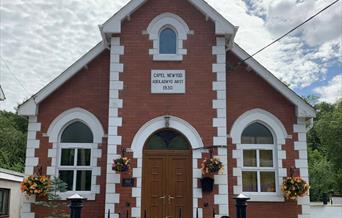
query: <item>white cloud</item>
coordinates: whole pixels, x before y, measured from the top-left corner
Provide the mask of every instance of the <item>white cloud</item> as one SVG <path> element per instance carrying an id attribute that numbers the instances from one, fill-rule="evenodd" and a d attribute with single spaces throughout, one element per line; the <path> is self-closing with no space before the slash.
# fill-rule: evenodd
<path id="1" fill-rule="evenodd" d="M 315 88 L 314 91 L 320 95 L 320 101 L 323 101 L 331 103 L 335 103 L 337 100 L 342 99 L 342 74 L 335 76 L 327 85 Z"/>
<path id="2" fill-rule="evenodd" d="M 11 72 L 4 66 L 3 60 L 0 65 L 1 76 L 0 81 L 7 98 L 5 102 L 0 102 L 0 109 L 10 110 L 19 103 L 32 95 L 58 75 L 101 40 L 98 26 L 110 17 L 129 0 L 61 0 L 57 1 L 35 0 L 0 0 L 0 55 L 9 65 Z M 304 87 L 325 78 L 329 67 L 334 60 L 342 62 L 341 53 L 340 27 L 342 29 L 340 10 L 342 6 L 341 2 L 317 17 L 315 21 L 303 27 L 295 34 L 288 37 L 254 57 L 278 77 L 295 87 Z M 235 25 L 240 27 L 235 41 L 242 46 L 247 52 L 252 53 L 271 42 L 278 36 L 304 20 L 310 15 L 333 0 L 304 1 L 294 0 L 236 0 L 207 0 L 214 8 Z M 14 73 L 24 86 L 23 89 L 12 75 Z"/>
<path id="3" fill-rule="evenodd" d="M 336 19 L 336 17 L 342 16 L 339 12 L 342 6 L 341 2 L 330 8 L 302 27 L 294 32 L 297 34 L 291 34 L 254 57 L 279 78 L 289 84 L 293 88 L 302 88 L 325 78 L 329 67 L 337 59 L 341 61 L 341 41 L 340 37 L 342 25 L 342 19 Z M 231 4 L 222 4 L 221 1 L 209 0 L 208 2 L 235 25 L 240 26 L 236 39 L 236 42 L 242 46 L 245 50 L 251 54 L 274 40 L 295 26 L 299 24 L 331 2 L 327 0 L 311 1 L 285 0 L 257 0 L 253 1 L 249 0 L 241 1 L 235 1 Z M 323 31 L 308 32 L 314 26 L 321 26 L 325 26 Z M 314 40 L 313 37 L 316 39 L 322 39 L 326 41 Z"/>

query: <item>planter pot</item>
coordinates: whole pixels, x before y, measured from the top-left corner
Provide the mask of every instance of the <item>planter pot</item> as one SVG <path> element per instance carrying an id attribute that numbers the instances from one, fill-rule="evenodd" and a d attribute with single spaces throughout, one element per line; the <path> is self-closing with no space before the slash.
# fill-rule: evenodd
<path id="1" fill-rule="evenodd" d="M 201 184 L 202 192 L 212 192 L 213 190 L 214 183 L 214 179 L 210 177 L 203 177 L 201 180 Z"/>

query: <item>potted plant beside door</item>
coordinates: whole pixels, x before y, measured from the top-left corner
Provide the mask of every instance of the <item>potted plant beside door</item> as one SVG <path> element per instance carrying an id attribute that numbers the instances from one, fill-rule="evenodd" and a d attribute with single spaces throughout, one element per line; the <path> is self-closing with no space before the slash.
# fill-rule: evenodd
<path id="1" fill-rule="evenodd" d="M 211 192 L 213 189 L 214 182 L 213 175 L 219 173 L 223 171 L 223 165 L 219 158 L 211 157 L 213 158 L 206 158 L 202 161 L 201 168 L 202 174 L 203 176 L 201 180 L 202 191 L 205 192 Z"/>

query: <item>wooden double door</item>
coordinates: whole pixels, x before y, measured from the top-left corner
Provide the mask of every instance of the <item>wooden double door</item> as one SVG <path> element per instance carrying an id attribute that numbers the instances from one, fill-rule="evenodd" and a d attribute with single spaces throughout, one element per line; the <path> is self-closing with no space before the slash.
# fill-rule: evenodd
<path id="1" fill-rule="evenodd" d="M 144 217 L 146 212 L 146 217 L 151 218 L 192 218 L 192 155 L 191 150 L 145 150 L 143 160 L 142 191 L 142 217 Z"/>

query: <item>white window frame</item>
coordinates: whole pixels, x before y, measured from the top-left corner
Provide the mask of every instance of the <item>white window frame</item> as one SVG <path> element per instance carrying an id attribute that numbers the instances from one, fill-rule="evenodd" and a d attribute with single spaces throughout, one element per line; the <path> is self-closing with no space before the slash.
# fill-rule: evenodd
<path id="1" fill-rule="evenodd" d="M 51 158 L 51 166 L 47 167 L 47 175 L 54 177 L 59 177 L 61 147 L 62 148 L 67 148 L 68 144 L 73 148 L 77 147 L 80 148 L 84 148 L 83 143 L 61 143 L 60 138 L 61 134 L 67 126 L 74 122 L 78 121 L 82 122 L 89 127 L 93 134 L 93 143 L 89 143 L 87 146 L 91 147 L 91 164 L 92 172 L 91 191 L 72 191 L 60 192 L 58 193 L 62 200 L 64 200 L 76 193 L 90 200 L 95 200 L 96 194 L 100 194 L 100 186 L 97 182 L 97 178 L 101 175 L 101 167 L 97 165 L 99 160 L 102 155 L 100 145 L 103 141 L 104 133 L 103 127 L 97 117 L 88 111 L 82 108 L 73 108 L 63 112 L 54 119 L 50 125 L 48 129 L 47 134 L 49 141 L 52 145 L 52 148 L 48 149 L 48 157 Z"/>
<path id="2" fill-rule="evenodd" d="M 83 192 L 85 193 L 92 192 L 92 185 L 90 191 L 77 191 L 76 189 L 77 171 L 80 170 L 88 170 L 92 171 L 92 175 L 93 175 L 94 165 L 92 157 L 93 155 L 93 149 L 92 149 L 94 145 L 93 143 L 60 143 L 59 154 L 60 154 L 58 158 L 59 162 L 58 167 L 58 177 L 59 175 L 59 171 L 64 170 L 69 170 L 74 172 L 73 177 L 73 186 L 71 191 L 74 192 Z M 77 166 L 77 161 L 78 149 L 90 149 L 90 165 L 88 166 Z M 73 149 L 75 150 L 74 157 L 74 162 L 72 166 L 65 166 L 61 165 L 62 153 L 62 149 Z M 93 180 L 93 178 L 90 179 Z M 92 180 L 91 183 L 92 184 Z"/>
<path id="3" fill-rule="evenodd" d="M 149 36 L 149 39 L 153 41 L 153 48 L 149 49 L 149 53 L 153 58 L 154 61 L 183 61 L 183 56 L 187 54 L 187 49 L 183 49 L 183 41 L 187 39 L 188 34 L 192 33 L 186 23 L 182 18 L 177 15 L 170 13 L 163 13 L 153 19 L 147 27 L 146 32 Z M 160 35 L 160 31 L 168 27 L 175 31 L 177 39 L 176 44 L 176 54 L 160 54 L 159 41 Z"/>
<path id="4" fill-rule="evenodd" d="M 241 172 L 257 172 L 257 192 L 247 192 L 243 191 L 248 195 L 266 195 L 275 196 L 279 195 L 279 185 L 277 168 L 277 157 L 275 151 L 275 145 L 273 144 L 242 144 L 242 165 Z M 260 172 L 274 172 L 275 174 L 275 192 L 261 192 Z M 272 150 L 273 167 L 260 167 L 260 150 Z M 244 164 L 244 160 L 243 151 L 245 151 L 246 150 L 255 150 L 256 152 L 256 160 L 257 166 L 255 167 L 245 167 Z"/>
<path id="5" fill-rule="evenodd" d="M 242 159 L 244 146 L 241 142 L 241 137 L 244 130 L 248 126 L 253 123 L 258 122 L 266 126 L 271 132 L 273 136 L 273 140 L 277 165 L 276 164 L 277 176 L 276 180 L 278 183 L 277 187 L 279 191 L 274 195 L 263 192 L 259 193 L 252 192 L 246 195 L 251 198 L 250 201 L 261 202 L 284 202 L 284 198 L 280 190 L 279 185 L 283 178 L 287 176 L 287 169 L 283 167 L 283 160 L 286 160 L 286 152 L 284 149 L 285 144 L 286 144 L 285 140 L 290 137 L 281 121 L 273 114 L 265 110 L 259 108 L 255 108 L 245 112 L 238 117 L 234 122 L 231 129 L 230 134 L 229 134 L 235 147 L 232 151 L 233 160 L 237 161 L 236 162 L 236 167 L 233 168 L 233 176 L 237 178 L 237 183 L 233 187 L 233 195 L 239 195 L 242 191 L 242 172 L 243 164 Z"/>

